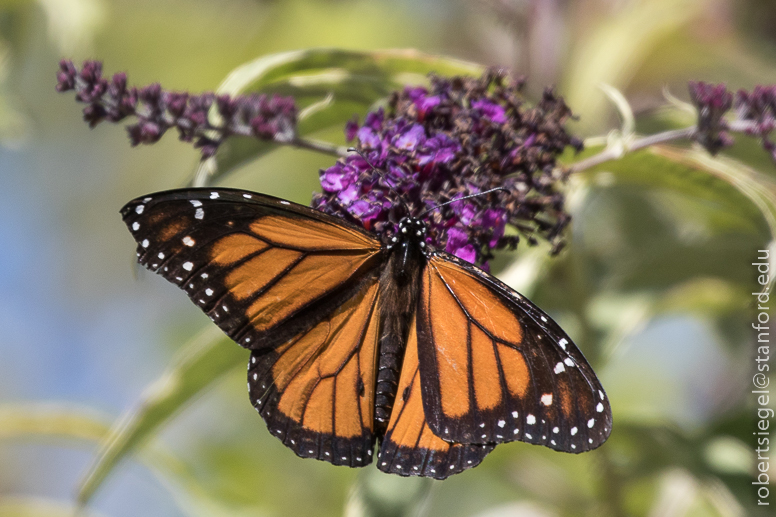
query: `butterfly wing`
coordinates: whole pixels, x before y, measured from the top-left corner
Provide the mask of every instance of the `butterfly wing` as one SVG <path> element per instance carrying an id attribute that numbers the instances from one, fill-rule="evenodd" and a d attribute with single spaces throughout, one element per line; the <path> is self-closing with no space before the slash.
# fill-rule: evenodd
<path id="1" fill-rule="evenodd" d="M 248 374 L 248 387 L 252 402 L 268 424 L 269 431 L 302 457 L 313 457 L 341 465 L 360 466 L 370 463 L 374 442 L 375 379 L 378 348 L 378 282 L 381 246 L 378 240 L 360 228 L 308 208 L 268 196 L 229 189 L 187 189 L 150 195 L 130 202 L 121 211 L 137 242 L 139 262 L 181 287 L 198 306 L 235 341 L 252 351 Z"/>
<path id="2" fill-rule="evenodd" d="M 499 443 L 517 440 L 544 445 L 557 450 L 577 453 L 597 448 L 609 437 L 612 420 L 611 409 L 603 388 L 582 354 L 558 325 L 526 298 L 485 272 L 448 254 L 439 252 L 431 255 L 422 276 L 418 312 L 418 348 L 423 406 L 428 425 L 437 436 L 449 441 L 474 444 Z"/>
<path id="3" fill-rule="evenodd" d="M 381 243 L 362 229 L 309 208 L 268 196 L 231 189 L 181 189 L 151 195 L 131 201 L 120 212 L 138 244 L 137 253 L 139 262 L 185 290 L 193 302 L 238 344 L 253 349 L 277 346 L 309 329 L 361 290 L 380 262 Z"/>
<path id="4" fill-rule="evenodd" d="M 309 331 L 273 349 L 253 350 L 248 370 L 248 385 L 251 401 L 267 423 L 269 431 L 301 457 L 312 457 L 339 465 L 358 467 L 371 463 L 374 446 L 375 381 L 379 337 L 378 284 L 376 279 Z"/>
<path id="5" fill-rule="evenodd" d="M 381 445 L 377 466 L 380 470 L 405 476 L 414 475 L 444 479 L 449 476 L 479 464 L 495 446 L 484 444 L 451 443 L 440 438 L 429 427 L 424 410 L 421 385 L 422 376 L 418 353 L 418 343 L 415 318 L 411 323 L 399 380 L 396 398 L 386 432 Z"/>

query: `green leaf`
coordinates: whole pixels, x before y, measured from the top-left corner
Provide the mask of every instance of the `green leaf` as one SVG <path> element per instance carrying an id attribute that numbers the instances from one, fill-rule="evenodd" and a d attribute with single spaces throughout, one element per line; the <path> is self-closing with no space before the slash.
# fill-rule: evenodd
<path id="1" fill-rule="evenodd" d="M 148 387 L 139 405 L 120 418 L 104 441 L 96 459 L 79 486 L 77 500 L 85 505 L 121 460 L 131 453 L 191 400 L 224 374 L 247 361 L 246 351 L 232 343 L 216 326 L 209 326 L 183 346 L 161 377 Z"/>
<path id="2" fill-rule="evenodd" d="M 24 497 L 12 496 L 0 498 L 0 516 L 17 517 L 98 517 L 102 515 L 92 511 L 85 511 L 77 507 L 70 502 L 36 497 Z"/>
<path id="3" fill-rule="evenodd" d="M 725 259 L 746 263 L 746 258 L 758 248 L 771 247 L 776 237 L 776 181 L 730 158 L 710 157 L 705 151 L 664 146 L 655 146 L 645 150 L 626 154 L 623 158 L 606 162 L 574 176 L 583 181 L 582 190 L 590 190 L 597 186 L 608 188 L 627 186 L 632 194 L 637 192 L 641 203 L 650 203 L 654 216 L 661 217 L 675 226 L 674 245 L 678 246 L 673 254 L 657 247 L 657 241 L 631 241 L 627 245 L 618 244 L 630 259 L 644 264 L 638 278 L 639 285 L 658 286 L 668 280 L 669 284 L 705 267 L 708 273 L 723 257 L 692 254 L 680 235 L 698 235 L 710 245 L 724 245 Z M 631 227 L 625 227 L 626 221 L 618 221 L 624 232 L 632 236 L 641 231 L 647 239 L 654 239 L 654 229 L 641 227 L 647 222 L 631 221 Z M 622 265 L 622 274 L 632 276 L 635 270 L 633 263 Z M 604 237 L 611 239 L 622 239 L 625 235 Z M 615 242 L 602 242 L 601 246 L 613 246 Z M 734 241 L 751 249 L 733 246 Z M 643 255 L 632 255 L 638 249 Z M 702 261 L 693 265 L 692 260 Z M 620 267 L 615 263 L 609 263 L 614 267 Z M 647 261 L 652 265 L 646 269 Z M 585 224 L 592 224 L 590 218 Z"/>
<path id="4" fill-rule="evenodd" d="M 22 404 L 12 404 L 0 406 L 0 439 L 57 438 L 63 438 L 90 441 L 100 441 L 105 437 L 109 429 L 110 418 L 92 409 L 71 404 L 51 403 L 26 403 Z"/>
<path id="5" fill-rule="evenodd" d="M 218 94 L 238 95 L 257 92 L 293 96 L 303 112 L 298 125 L 298 135 L 304 138 L 337 125 L 340 131 L 344 130 L 344 124 L 356 114 L 362 116 L 376 103 L 407 84 L 426 84 L 428 73 L 434 72 L 444 75 L 480 75 L 485 68 L 476 64 L 447 57 L 430 55 L 414 50 L 355 51 L 338 49 L 319 48 L 281 53 L 262 57 L 238 67 L 225 80 L 217 90 Z M 278 146 L 250 138 L 231 137 L 222 147 L 214 158 L 200 165 L 195 177 L 195 183 L 200 184 L 217 179 L 245 163 L 260 157 Z M 305 113 L 303 109 L 327 98 L 331 99 L 324 108 Z M 211 110 L 211 116 L 217 123 L 218 115 Z"/>

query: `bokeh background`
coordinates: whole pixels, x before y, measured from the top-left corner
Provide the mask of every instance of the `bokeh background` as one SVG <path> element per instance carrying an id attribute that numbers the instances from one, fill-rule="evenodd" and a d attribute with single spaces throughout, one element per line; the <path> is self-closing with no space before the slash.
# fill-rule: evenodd
<path id="1" fill-rule="evenodd" d="M 584 138 L 604 137 L 621 127 L 621 115 L 599 86 L 605 83 L 621 91 L 634 111 L 638 132 L 649 133 L 693 124 L 692 114 L 667 104 L 663 90 L 685 101 L 687 80 L 723 81 L 733 88 L 776 83 L 776 4 L 769 0 L 427 0 L 403 1 L 293 0 L 0 0 L 0 473 L 0 515 L 69 515 L 80 483 L 115 420 L 138 413 L 164 389 L 164 372 L 208 335 L 209 321 L 174 286 L 134 265 L 134 244 L 117 211 L 126 201 L 145 193 L 187 185 L 200 160 L 197 152 L 170 134 L 157 145 L 131 149 L 123 129 L 105 124 L 88 130 L 71 95 L 53 91 L 58 59 L 103 59 L 107 73 L 127 71 L 132 85 L 160 82 L 166 88 L 194 91 L 214 90 L 236 66 L 266 54 L 315 47 L 358 49 L 412 48 L 489 65 L 503 65 L 529 77 L 526 95 L 533 99 L 545 85 L 555 84 L 579 118 L 570 128 Z M 88 507 L 96 516 L 341 515 L 553 516 L 557 515 L 658 516 L 755 515 L 752 373 L 754 369 L 753 299 L 756 253 L 772 241 L 775 166 L 756 143 L 742 138 L 721 160 L 711 160 L 687 146 L 638 153 L 572 177 L 567 187 L 573 222 L 566 251 L 553 260 L 541 246 L 498 256 L 494 271 L 554 316 L 590 358 L 612 400 L 615 423 L 610 442 L 595 452 L 574 457 L 518 443 L 499 446 L 479 467 L 439 483 L 384 475 L 371 468 L 358 471 L 298 458 L 270 435 L 245 396 L 244 366 L 231 369 L 167 418 L 103 479 Z M 219 185 L 243 187 L 307 204 L 318 185 L 317 169 L 333 164 L 332 156 L 285 148 L 270 151 L 218 179 Z M 314 136 L 344 144 L 341 126 L 321 129 Z M 776 486 L 772 486 L 770 504 L 776 506 Z"/>

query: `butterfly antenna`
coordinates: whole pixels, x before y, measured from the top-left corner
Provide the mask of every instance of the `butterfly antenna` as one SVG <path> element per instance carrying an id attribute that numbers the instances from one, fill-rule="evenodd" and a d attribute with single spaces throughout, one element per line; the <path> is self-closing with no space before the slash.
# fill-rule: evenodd
<path id="1" fill-rule="evenodd" d="M 384 181 L 386 185 L 395 195 L 405 210 L 407 216 L 411 216 L 411 212 L 408 206 L 405 202 L 402 195 L 391 186 L 387 179 L 385 171 L 379 169 L 372 164 L 361 151 L 354 147 L 350 147 L 346 150 L 349 152 L 354 152 L 358 154 L 369 166 L 372 170 L 378 173 Z"/>
<path id="2" fill-rule="evenodd" d="M 422 218 L 426 214 L 433 211 L 450 204 L 468 199 L 486 195 L 496 191 L 501 191 L 509 193 L 509 190 L 503 187 L 496 187 L 486 191 L 477 193 L 454 199 L 431 208 L 426 210 L 419 215 L 418 218 Z"/>

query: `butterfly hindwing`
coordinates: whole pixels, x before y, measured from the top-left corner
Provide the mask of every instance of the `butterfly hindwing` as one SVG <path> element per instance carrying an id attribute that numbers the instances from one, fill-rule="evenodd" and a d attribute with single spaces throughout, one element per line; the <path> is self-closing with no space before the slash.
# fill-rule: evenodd
<path id="1" fill-rule="evenodd" d="M 422 400 L 421 375 L 418 354 L 418 344 L 415 319 L 411 323 L 395 401 L 386 433 L 381 445 L 377 466 L 380 470 L 405 476 L 414 475 L 443 479 L 479 464 L 492 449 L 494 445 L 453 443 L 443 440 L 432 431 L 427 423 Z"/>
<path id="2" fill-rule="evenodd" d="M 433 432 L 447 441 L 477 444 L 498 443 L 519 440 L 569 452 L 581 452 L 596 448 L 605 441 L 611 431 L 611 408 L 602 387 L 584 357 L 558 325 L 532 303 L 504 284 L 481 270 L 450 255 L 438 252 L 430 255 L 421 279 L 421 289 L 418 307 L 418 333 L 421 382 L 426 419 Z"/>
<path id="3" fill-rule="evenodd" d="M 130 202 L 122 210 L 123 217 L 138 244 L 138 261 L 184 289 L 195 303 L 238 344 L 253 349 L 276 346 L 305 331 L 359 291 L 368 274 L 379 265 L 380 242 L 364 230 L 306 207 L 268 196 L 231 189 L 183 189 L 146 196 Z"/>
<path id="4" fill-rule="evenodd" d="M 317 458 L 338 465 L 363 466 L 371 462 L 375 442 L 374 425 L 375 391 L 379 334 L 378 285 L 376 277 L 363 287 L 361 291 L 308 331 L 273 349 L 256 350 L 252 352 L 248 372 L 248 384 L 251 401 L 267 423 L 269 431 L 300 456 Z"/>

